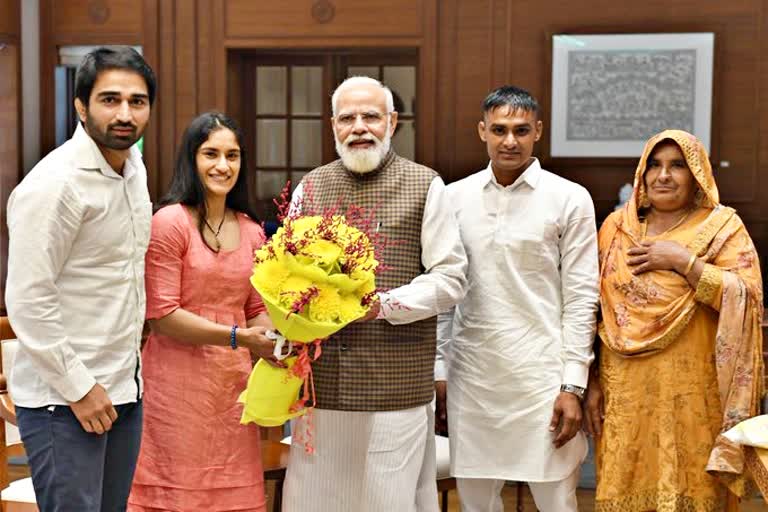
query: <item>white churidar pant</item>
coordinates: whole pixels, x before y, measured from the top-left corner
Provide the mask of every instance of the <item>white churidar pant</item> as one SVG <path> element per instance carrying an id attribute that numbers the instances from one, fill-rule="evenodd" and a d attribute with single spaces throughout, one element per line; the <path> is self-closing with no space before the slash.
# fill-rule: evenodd
<path id="1" fill-rule="evenodd" d="M 360 412 L 314 409 L 312 419 L 315 454 L 307 454 L 295 434 L 293 438 L 283 495 L 283 512 L 435 512 L 439 510 L 437 497 L 434 428 L 434 417 L 431 405 L 427 405 L 400 411 Z M 292 422 L 292 432 L 304 432 L 307 418 L 303 417 Z"/>
<path id="2" fill-rule="evenodd" d="M 550 482 L 530 482 L 529 487 L 533 496 L 536 507 L 540 512 L 578 512 L 576 491 L 581 468 L 577 468 L 570 476 L 563 480 Z M 496 479 L 472 478 L 457 478 L 457 485 L 462 512 L 503 512 L 504 508 L 500 494 L 505 481 Z"/>

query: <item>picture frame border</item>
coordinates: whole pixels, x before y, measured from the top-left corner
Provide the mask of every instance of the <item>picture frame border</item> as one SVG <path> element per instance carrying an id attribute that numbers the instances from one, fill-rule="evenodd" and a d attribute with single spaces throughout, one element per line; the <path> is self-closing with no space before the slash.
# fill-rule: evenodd
<path id="1" fill-rule="evenodd" d="M 551 75 L 550 106 L 551 128 L 550 158 L 617 158 L 636 157 L 640 154 L 647 139 L 607 141 L 603 140 L 568 140 L 566 136 L 567 125 L 568 59 L 570 52 L 586 49 L 607 50 L 629 50 L 633 49 L 652 50 L 695 50 L 697 63 L 695 80 L 694 133 L 710 152 L 711 146 L 711 133 L 713 106 L 713 80 L 715 60 L 715 32 L 661 32 L 657 33 L 626 33 L 604 34 L 559 33 L 551 35 Z"/>

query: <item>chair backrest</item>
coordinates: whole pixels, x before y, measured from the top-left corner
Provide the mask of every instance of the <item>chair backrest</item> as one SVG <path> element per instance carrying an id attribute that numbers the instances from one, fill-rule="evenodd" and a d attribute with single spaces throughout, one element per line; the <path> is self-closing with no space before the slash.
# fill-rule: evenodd
<path id="1" fill-rule="evenodd" d="M 5 420 L 5 431 L 6 439 L 5 444 L 10 447 L 17 445 L 21 445 L 21 437 L 16 422 L 15 409 L 9 393 L 5 395 L 6 401 L 0 400 L 0 417 Z M 9 378 L 19 344 L 18 339 L 2 339 L 0 347 L 0 361 L 2 374 L 8 379 Z"/>
<path id="2" fill-rule="evenodd" d="M 15 409 L 8 393 L 8 387 L 6 375 L 6 359 L 3 355 L 4 350 L 0 349 L 0 369 L 2 369 L 2 373 L 0 373 L 0 417 L 5 420 L 4 423 L 6 426 L 11 419 L 15 422 Z M 0 430 L 0 489 L 4 489 L 9 485 L 8 464 L 9 449 L 6 445 L 7 436 L 5 427 Z M 7 317 L 0 317 L 0 340 L 4 349 L 4 340 L 15 340 L 16 336 L 11 327 Z M 12 362 L 9 356 L 7 362 Z"/>
<path id="3" fill-rule="evenodd" d="M 9 396 L 8 380 L 18 347 L 18 341 L 7 317 L 0 317 L 0 341 L 2 344 L 0 351 L 0 384 L 0 418 L 15 426 L 16 422 L 15 408 Z"/>

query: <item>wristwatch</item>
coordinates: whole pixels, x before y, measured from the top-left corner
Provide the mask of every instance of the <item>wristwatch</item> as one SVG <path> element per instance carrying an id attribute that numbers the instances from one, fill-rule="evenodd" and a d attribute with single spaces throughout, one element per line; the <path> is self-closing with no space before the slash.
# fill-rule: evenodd
<path id="1" fill-rule="evenodd" d="M 562 384 L 559 391 L 570 393 L 576 395 L 579 400 L 583 400 L 585 393 L 585 388 L 569 384 Z"/>

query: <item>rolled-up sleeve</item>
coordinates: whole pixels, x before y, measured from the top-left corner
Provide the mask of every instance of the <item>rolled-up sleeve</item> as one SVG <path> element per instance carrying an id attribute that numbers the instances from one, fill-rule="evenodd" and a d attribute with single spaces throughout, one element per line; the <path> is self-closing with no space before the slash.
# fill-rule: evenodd
<path id="1" fill-rule="evenodd" d="M 6 286 L 6 303 L 10 322 L 20 342 L 20 347 L 34 362 L 40 377 L 70 402 L 78 402 L 97 382 L 74 351 L 63 327 L 60 298 L 57 282 L 60 273 L 66 262 L 83 220 L 84 208 L 75 188 L 66 180 L 38 180 L 14 191 L 8 203 L 9 252 L 8 257 L 8 274 Z"/>
<path id="2" fill-rule="evenodd" d="M 598 299 L 598 283 L 599 279 L 597 241 L 594 207 L 587 190 L 581 189 L 578 195 L 574 194 L 573 199 L 575 203 L 568 215 L 565 228 L 560 240 L 561 268 L 561 288 L 563 300 L 562 326 L 564 366 L 562 382 L 582 387 L 587 385 L 589 367 L 594 359 L 593 347 Z"/>
<path id="3" fill-rule="evenodd" d="M 450 204 L 445 184 L 438 176 L 431 183 L 427 194 L 421 228 L 421 259 L 425 272 L 414 279 L 408 284 L 380 294 L 382 308 L 380 316 L 392 324 L 404 324 L 428 318 L 449 310 L 465 297 L 467 286 L 467 257 L 460 235 L 458 224 Z"/>

